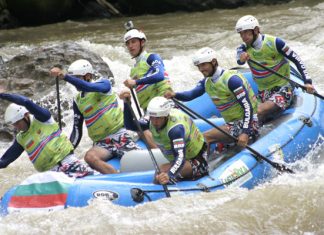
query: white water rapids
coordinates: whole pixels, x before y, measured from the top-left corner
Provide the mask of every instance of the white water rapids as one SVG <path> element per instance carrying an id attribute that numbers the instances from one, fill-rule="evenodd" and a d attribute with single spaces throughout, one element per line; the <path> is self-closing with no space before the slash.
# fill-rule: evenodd
<path id="1" fill-rule="evenodd" d="M 0 234 L 7 234 L 324 234 L 324 152 L 320 147 L 310 152 L 306 158 L 296 163 L 303 170 L 293 175 L 282 175 L 252 190 L 233 188 L 211 193 L 204 193 L 188 196 L 177 195 L 170 198 L 130 208 L 117 206 L 111 203 L 96 201 L 86 208 L 70 208 L 63 211 L 46 213 L 42 212 L 13 214 L 0 218 Z M 191 56 L 199 47 L 210 46 L 217 50 L 219 65 L 225 68 L 236 67 L 236 47 L 241 43 L 239 35 L 235 33 L 234 28 L 237 19 L 246 14 L 252 14 L 259 19 L 263 32 L 283 38 L 299 55 L 305 63 L 319 93 L 324 94 L 324 4 L 320 1 L 304 1 L 300 0 L 286 4 L 271 6 L 261 5 L 230 10 L 214 10 L 197 13 L 176 13 L 154 16 L 144 16 L 133 18 L 134 23 L 144 29 L 148 39 L 148 51 L 157 52 L 163 57 L 174 89 L 178 91 L 191 88 L 202 76 L 192 64 Z M 72 40 L 100 55 L 109 65 L 116 79 L 116 92 L 122 88 L 122 81 L 127 78 L 133 62 L 122 43 L 123 23 L 129 19 L 121 18 L 110 20 L 100 20 L 84 22 L 68 22 L 31 28 L 24 28 L 0 31 L 0 42 L 4 44 L 0 49 L 0 54 L 6 60 L 32 47 L 43 45 L 60 43 L 65 40 Z M 1 195 L 8 189 L 35 172 L 25 153 L 7 168 L 0 170 Z M 73 86 L 61 84 L 61 92 L 64 98 L 71 99 L 76 92 Z M 89 138 L 84 136 L 77 152 L 81 156 L 91 145 Z M 72 112 L 64 112 L 64 119 L 68 124 L 65 133 L 70 134 L 72 122 Z M 4 153 L 10 144 L 0 141 L 0 154 Z"/>

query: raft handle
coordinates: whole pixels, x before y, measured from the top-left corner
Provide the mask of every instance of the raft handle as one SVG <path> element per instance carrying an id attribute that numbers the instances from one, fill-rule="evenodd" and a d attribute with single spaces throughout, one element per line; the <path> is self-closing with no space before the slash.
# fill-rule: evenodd
<path id="1" fill-rule="evenodd" d="M 306 125 L 309 127 L 312 127 L 313 125 L 313 123 L 311 119 L 309 118 L 311 117 L 300 116 L 299 119 L 301 121 Z"/>
<path id="2" fill-rule="evenodd" d="M 205 185 L 201 183 L 198 183 L 197 186 L 199 188 L 204 192 L 210 192 L 210 189 Z"/>
<path id="3" fill-rule="evenodd" d="M 139 188 L 133 188 L 129 191 L 131 191 L 131 196 L 133 200 L 134 201 L 138 203 L 140 203 L 144 201 L 144 196 L 149 200 L 147 201 L 152 201 L 150 197 L 146 194 L 146 192 Z"/>

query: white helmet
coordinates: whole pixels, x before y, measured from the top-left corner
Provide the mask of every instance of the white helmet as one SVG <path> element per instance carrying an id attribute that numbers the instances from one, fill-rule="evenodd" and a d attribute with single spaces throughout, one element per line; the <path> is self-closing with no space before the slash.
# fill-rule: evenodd
<path id="1" fill-rule="evenodd" d="M 124 41 L 125 43 L 129 40 L 133 38 L 135 38 L 147 40 L 147 39 L 145 35 L 142 31 L 136 29 L 132 29 L 127 32 L 126 33 L 124 36 Z"/>
<path id="2" fill-rule="evenodd" d="M 170 112 L 172 107 L 171 105 L 171 101 L 170 101 L 163 97 L 157 96 L 159 97 L 154 97 L 149 103 L 147 109 L 147 114 L 151 117 L 164 117 L 168 116 Z"/>
<path id="3" fill-rule="evenodd" d="M 29 112 L 24 106 L 21 106 L 14 103 L 11 103 L 7 108 L 5 112 L 5 123 L 9 124 L 13 124 L 18 121 L 24 118 L 24 115 Z"/>
<path id="4" fill-rule="evenodd" d="M 235 28 L 238 34 L 239 33 L 242 31 L 251 29 L 252 31 L 255 27 L 259 27 L 259 23 L 257 19 L 253 16 L 252 15 L 248 15 L 241 17 L 237 22 Z"/>
<path id="5" fill-rule="evenodd" d="M 92 74 L 94 73 L 93 68 L 89 61 L 88 61 L 84 59 L 74 61 L 69 67 L 68 70 L 68 74 L 73 75 L 79 75 L 84 76 L 89 73 Z"/>
<path id="6" fill-rule="evenodd" d="M 212 49 L 208 47 L 204 47 L 204 48 L 199 49 L 195 54 L 192 59 L 193 62 L 195 66 L 196 66 L 203 63 L 210 62 L 214 59 L 216 59 L 216 52 Z"/>

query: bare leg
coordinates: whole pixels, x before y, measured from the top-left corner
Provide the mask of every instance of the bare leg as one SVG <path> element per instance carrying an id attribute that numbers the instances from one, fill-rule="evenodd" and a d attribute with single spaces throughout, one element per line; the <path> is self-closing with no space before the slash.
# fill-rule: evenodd
<path id="1" fill-rule="evenodd" d="M 211 154 L 210 145 L 213 143 L 220 143 L 218 142 L 227 143 L 232 143 L 233 141 L 233 139 L 232 139 L 215 128 L 202 133 L 204 134 L 204 137 L 207 144 L 207 156 L 209 156 L 210 158 Z M 228 133 L 228 130 L 226 126 L 224 125 L 219 127 L 221 128 L 221 129 Z"/>
<path id="2" fill-rule="evenodd" d="M 204 135 L 205 140 L 208 145 L 212 143 L 218 142 L 229 143 L 233 142 L 233 140 L 229 137 L 221 132 L 215 128 L 210 130 L 209 130 L 203 133 Z M 224 125 L 219 127 L 221 128 L 221 129 L 228 133 L 228 130 L 226 126 Z"/>
<path id="3" fill-rule="evenodd" d="M 267 119 L 268 119 L 275 114 L 281 111 L 281 110 L 274 102 L 270 101 L 265 101 L 267 102 L 261 103 L 258 105 L 258 109 L 257 114 L 258 112 L 258 118 L 261 124 L 267 121 Z"/>
<path id="4" fill-rule="evenodd" d="M 94 146 L 89 150 L 87 152 L 84 157 L 85 161 L 89 164 L 90 167 L 103 174 L 110 174 L 117 173 L 117 172 L 114 168 L 114 167 L 104 161 L 108 160 L 109 156 L 110 156 L 110 152 L 107 150 L 106 149 Z"/>

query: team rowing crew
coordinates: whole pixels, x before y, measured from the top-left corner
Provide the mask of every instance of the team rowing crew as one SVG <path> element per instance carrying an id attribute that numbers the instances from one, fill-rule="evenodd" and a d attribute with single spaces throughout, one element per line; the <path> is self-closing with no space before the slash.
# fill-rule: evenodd
<path id="1" fill-rule="evenodd" d="M 197 51 L 193 58 L 193 63 L 205 77 L 192 90 L 181 92 L 173 92 L 161 57 L 157 54 L 145 52 L 146 35 L 128 22 L 124 42 L 135 64 L 131 70 L 130 79 L 124 80 L 124 85 L 130 89 L 120 92 L 120 98 L 124 100 L 124 112 L 118 104 L 117 96 L 112 90 L 109 80 L 103 77 L 96 79 L 92 65 L 84 59 L 77 60 L 70 65 L 66 73 L 58 67 L 51 68 L 50 75 L 74 85 L 79 92 L 73 102 L 74 120 L 73 129 L 69 139 L 62 132 L 48 110 L 37 105 L 22 95 L 4 93 L 4 89 L 0 89 L 0 98 L 11 102 L 5 113 L 5 122 L 14 126 L 19 131 L 14 142 L 0 159 L 0 168 L 4 168 L 19 157 L 25 150 L 37 171 L 41 172 L 50 170 L 63 172 L 70 176 L 81 177 L 94 174 L 96 170 L 104 175 L 118 172 L 107 161 L 114 157 L 121 157 L 125 152 L 139 148 L 128 134 L 126 129 L 138 131 L 140 126 L 143 131 L 150 148 L 158 147 L 170 162 L 160 166 L 161 171 L 155 177 L 156 183 L 165 184 L 187 179 L 198 179 L 208 174 L 207 154 L 211 143 L 229 143 L 234 140 L 217 129 L 212 129 L 204 133 L 200 132 L 188 115 L 172 107 L 168 99 L 173 98 L 183 101 L 189 101 L 207 92 L 227 124 L 220 126 L 222 130 L 237 138 L 237 144 L 243 147 L 258 137 L 258 126 L 287 108 L 292 104 L 294 86 L 275 73 L 289 78 L 290 74 L 289 60 L 295 64 L 305 84 L 307 92 L 314 93 L 314 88 L 302 62 L 296 53 L 280 38 L 261 33 L 259 23 L 255 17 L 248 15 L 238 19 L 235 27 L 244 42 L 237 50 L 237 62 L 241 65 L 247 62 L 260 91 L 256 95 L 243 75 L 234 70 L 227 70 L 220 67 L 216 58 L 216 53 L 213 49 L 205 47 Z M 84 121 L 87 127 L 89 136 L 93 142 L 93 146 L 86 153 L 84 157 L 86 164 L 80 161 L 73 152 L 82 139 L 82 128 Z M 135 125 L 129 99 L 134 87 L 141 107 L 147 113 L 148 119 L 142 118 L 139 126 Z M 270 72 L 264 66 L 277 72 Z"/>

